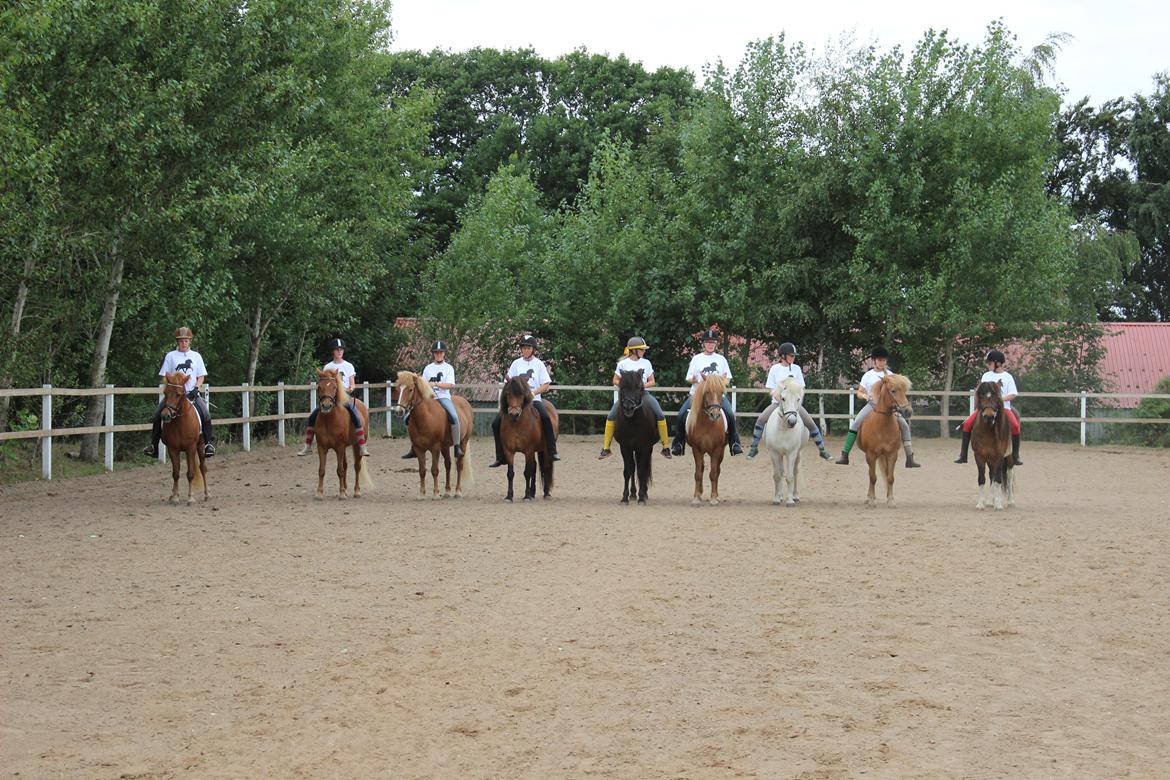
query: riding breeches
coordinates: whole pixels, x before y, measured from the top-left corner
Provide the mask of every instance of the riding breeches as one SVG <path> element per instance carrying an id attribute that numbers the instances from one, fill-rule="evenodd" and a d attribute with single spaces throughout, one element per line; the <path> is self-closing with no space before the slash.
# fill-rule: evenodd
<path id="1" fill-rule="evenodd" d="M 652 410 L 657 420 L 665 420 L 665 415 L 657 399 L 648 391 L 643 391 L 643 402 L 647 404 Z M 613 421 L 616 420 L 619 407 L 619 401 L 615 400 L 611 409 L 607 416 L 607 420 Z"/>
<path id="2" fill-rule="evenodd" d="M 205 443 L 209 444 L 213 443 L 213 428 L 210 413 L 205 398 L 193 391 L 188 395 L 188 399 L 195 408 L 200 419 L 202 435 Z M 165 406 L 165 401 L 160 401 L 152 420 L 152 442 L 156 450 L 161 437 L 162 413 Z"/>
<path id="3" fill-rule="evenodd" d="M 1021 435 L 1021 428 L 1018 416 L 1014 409 L 1004 409 L 1008 413 L 1008 417 L 1011 429 L 1011 434 L 1017 436 Z M 970 433 L 974 422 L 979 412 L 977 411 L 971 413 L 962 425 L 962 430 L 966 433 Z"/>
<path id="4" fill-rule="evenodd" d="M 445 411 L 450 422 L 453 442 L 456 446 L 460 445 L 461 439 L 461 429 L 459 417 L 453 401 L 450 397 L 435 398 Z"/>
<path id="5" fill-rule="evenodd" d="M 730 403 L 730 399 L 725 394 L 721 399 L 720 405 L 727 419 L 727 426 L 728 444 L 734 444 L 739 442 L 739 437 L 735 422 L 735 415 Z M 675 435 L 675 442 L 680 444 L 686 440 L 686 420 L 691 408 L 693 396 L 689 396 L 684 402 L 678 412 Z"/>
<path id="6" fill-rule="evenodd" d="M 780 406 L 779 402 L 773 401 L 760 415 L 754 427 L 752 444 L 758 444 L 763 434 L 766 425 L 770 417 Z M 823 439 L 820 431 L 811 416 L 803 406 L 799 406 L 797 410 L 801 420 L 813 439 L 819 446 L 823 446 Z"/>
<path id="7" fill-rule="evenodd" d="M 355 430 L 362 430 L 364 426 L 361 416 L 356 407 L 356 403 L 352 400 L 344 406 L 350 415 Z M 318 407 L 311 412 L 307 422 L 307 428 L 314 428 L 320 409 Z"/>
<path id="8" fill-rule="evenodd" d="M 850 431 L 855 433 L 859 431 L 863 422 L 868 415 L 876 409 L 872 402 L 867 402 L 849 427 Z M 903 418 L 901 414 L 894 412 L 893 414 L 900 428 L 902 441 L 907 442 L 911 442 L 911 435 L 909 423 Z"/>

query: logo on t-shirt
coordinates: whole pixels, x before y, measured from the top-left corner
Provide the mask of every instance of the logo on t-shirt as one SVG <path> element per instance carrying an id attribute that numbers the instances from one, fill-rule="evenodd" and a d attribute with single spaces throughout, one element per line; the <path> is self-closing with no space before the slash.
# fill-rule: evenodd
<path id="1" fill-rule="evenodd" d="M 187 358 L 185 362 L 175 365 L 175 372 L 193 368 L 193 363 L 191 358 Z"/>
<path id="2" fill-rule="evenodd" d="M 535 369 L 531 368 L 526 371 L 528 372 L 518 374 L 517 376 L 525 378 L 530 381 L 531 381 L 534 375 L 534 370 Z"/>
<path id="3" fill-rule="evenodd" d="M 433 382 L 443 382 L 443 372 L 441 371 L 434 374 L 430 381 Z"/>
<path id="4" fill-rule="evenodd" d="M 700 371 L 703 376 L 718 372 L 718 366 L 716 362 L 712 362 L 709 366 L 705 367 Z"/>

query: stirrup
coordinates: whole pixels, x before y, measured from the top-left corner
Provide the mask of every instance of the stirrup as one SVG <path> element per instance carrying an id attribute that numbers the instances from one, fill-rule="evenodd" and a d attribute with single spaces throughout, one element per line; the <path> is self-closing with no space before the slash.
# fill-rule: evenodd
<path id="1" fill-rule="evenodd" d="M 416 459 L 417 457 L 413 449 L 411 451 L 399 457 L 404 460 Z"/>
<path id="2" fill-rule="evenodd" d="M 456 443 L 453 447 L 454 457 L 460 458 L 464 457 L 464 452 L 462 448 Z"/>
<path id="3" fill-rule="evenodd" d="M 733 442 L 729 447 L 731 456 L 735 456 L 743 453 L 743 448 L 739 442 Z"/>
<path id="4" fill-rule="evenodd" d="M 204 444 L 204 457 L 213 457 L 216 453 L 215 446 L 209 442 Z"/>
<path id="5" fill-rule="evenodd" d="M 157 458 L 159 453 L 157 448 L 152 445 L 147 445 L 142 451 L 143 454 L 153 458 Z"/>
<path id="6" fill-rule="evenodd" d="M 685 451 L 685 445 L 680 442 L 674 442 L 670 450 L 673 456 L 682 456 Z"/>

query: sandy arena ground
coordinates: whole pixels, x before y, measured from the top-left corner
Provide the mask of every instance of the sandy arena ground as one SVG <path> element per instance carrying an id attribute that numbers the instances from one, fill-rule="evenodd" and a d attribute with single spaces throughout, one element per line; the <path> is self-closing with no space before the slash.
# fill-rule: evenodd
<path id="1" fill-rule="evenodd" d="M 771 506 L 770 462 L 727 460 L 720 507 L 691 508 L 691 461 L 657 459 L 650 507 L 620 507 L 621 459 L 597 462 L 597 439 L 565 441 L 553 501 L 505 505 L 503 473 L 485 468 L 489 447 L 475 442 L 478 485 L 462 500 L 422 501 L 401 441 L 374 442 L 376 488 L 360 501 L 314 501 L 315 461 L 272 448 L 213 460 L 211 504 L 169 507 L 169 469 L 153 468 L 60 482 L 6 486 L 0 493 L 2 624 L 0 635 L 0 774 L 4 777 L 448 777 L 803 778 L 886 777 L 1165 777 L 1170 768 L 1170 452 L 1026 445 L 1016 509 L 976 513 L 975 468 L 952 465 L 956 443 L 921 442 L 922 470 L 897 472 L 898 509 L 864 509 L 864 458 L 845 468 L 822 462 L 807 448 L 803 502 L 795 510 Z"/>

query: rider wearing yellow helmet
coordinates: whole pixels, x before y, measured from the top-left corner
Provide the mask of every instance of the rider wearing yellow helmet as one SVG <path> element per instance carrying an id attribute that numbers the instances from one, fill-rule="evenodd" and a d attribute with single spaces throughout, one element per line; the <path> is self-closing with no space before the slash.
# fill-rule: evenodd
<path id="1" fill-rule="evenodd" d="M 639 336 L 634 336 L 629 339 L 625 348 L 623 359 L 617 363 L 612 379 L 612 384 L 617 387 L 620 383 L 622 371 L 642 373 L 644 390 L 643 399 L 652 410 L 655 416 L 663 455 L 670 459 L 670 442 L 665 416 L 658 401 L 648 392 L 656 383 L 653 366 L 650 361 L 644 357 L 646 350 L 650 348 L 645 339 Z M 603 447 L 597 459 L 606 459 L 612 455 L 611 446 L 614 435 L 619 403 L 615 400 L 606 420 L 603 438 Z"/>

